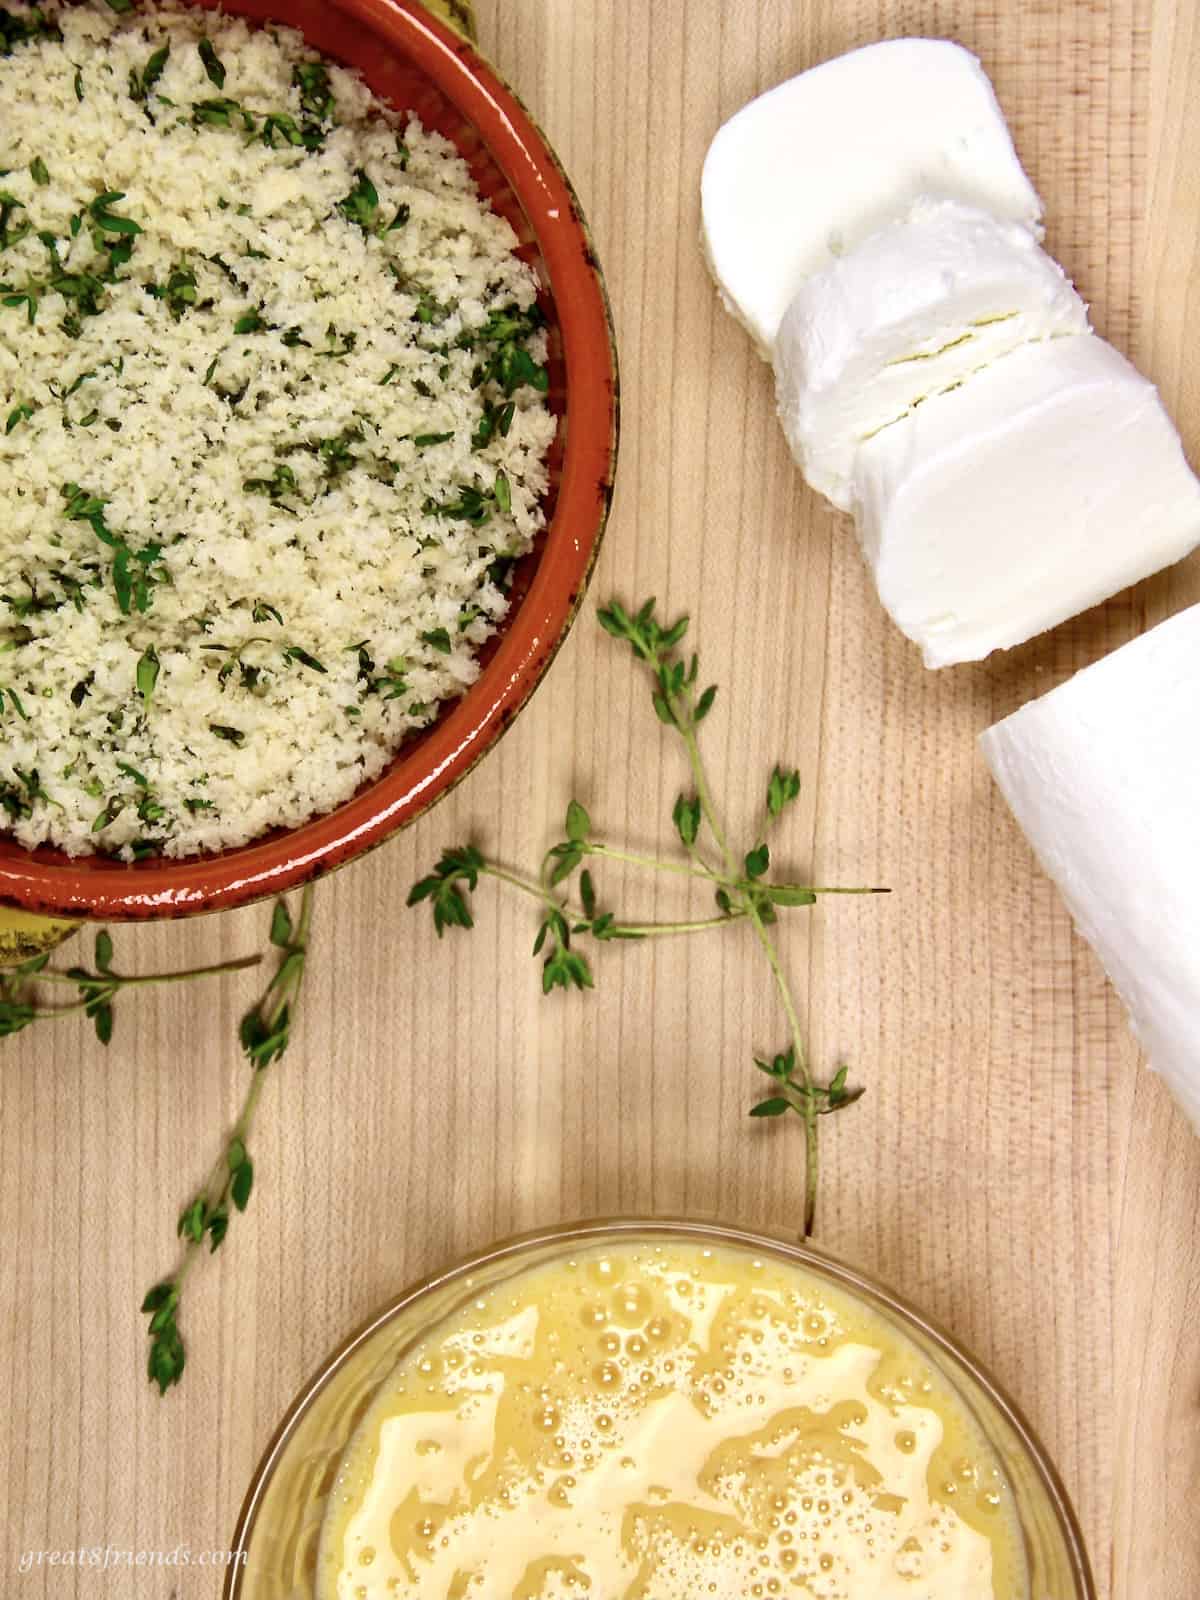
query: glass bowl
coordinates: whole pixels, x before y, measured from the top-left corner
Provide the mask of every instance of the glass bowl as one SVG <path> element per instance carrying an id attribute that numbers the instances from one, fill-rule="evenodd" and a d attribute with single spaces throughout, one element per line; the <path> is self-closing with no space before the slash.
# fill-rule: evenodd
<path id="1" fill-rule="evenodd" d="M 332 1354 L 295 1401 L 264 1454 L 245 1499 L 231 1547 L 238 1555 L 228 1571 L 223 1600 L 314 1600 L 317 1547 L 325 1510 L 344 1448 L 398 1358 L 462 1304 L 519 1273 L 567 1259 L 581 1249 L 660 1241 L 735 1249 L 793 1267 L 863 1303 L 915 1345 L 972 1414 L 1008 1477 L 1024 1539 L 1030 1579 L 1029 1600 L 1095 1600 L 1095 1590 L 1079 1526 L 1058 1473 L 1019 1410 L 981 1366 L 943 1331 L 885 1287 L 813 1248 L 715 1224 L 677 1220 L 620 1219 L 561 1225 L 503 1242 L 409 1288 Z"/>

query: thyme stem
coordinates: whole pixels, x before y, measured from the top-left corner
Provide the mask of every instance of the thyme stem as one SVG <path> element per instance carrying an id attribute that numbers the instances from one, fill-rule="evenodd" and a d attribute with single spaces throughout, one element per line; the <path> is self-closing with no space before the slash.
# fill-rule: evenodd
<path id="1" fill-rule="evenodd" d="M 764 923 L 759 905 L 753 896 L 742 894 L 741 903 L 754 928 L 756 936 L 770 966 L 789 1026 L 796 1069 L 805 1092 L 799 1096 L 787 1096 L 804 1121 L 806 1158 L 802 1236 L 807 1239 L 814 1229 L 819 1172 L 818 1108 L 815 1088 L 796 1004 L 774 940 Z M 697 736 L 694 706 L 690 691 L 672 698 L 702 812 L 721 854 L 727 873 L 734 878 L 737 868 L 714 805 Z"/>

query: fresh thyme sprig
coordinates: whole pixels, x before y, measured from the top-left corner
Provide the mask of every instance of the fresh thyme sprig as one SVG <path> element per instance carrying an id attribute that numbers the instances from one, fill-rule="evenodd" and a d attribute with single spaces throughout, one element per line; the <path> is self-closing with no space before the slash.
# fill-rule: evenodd
<path id="1" fill-rule="evenodd" d="M 599 623 L 609 635 L 627 644 L 652 677 L 652 703 L 659 721 L 681 737 L 690 770 L 691 788 L 675 799 L 671 820 L 685 855 L 671 860 L 619 848 L 595 836 L 591 817 L 574 798 L 566 811 L 564 838 L 550 847 L 536 876 L 514 872 L 488 859 L 472 844 L 446 850 L 432 872 L 413 885 L 407 904 L 429 903 L 439 938 L 447 928 L 472 929 L 474 922 L 469 899 L 481 877 L 491 877 L 537 900 L 543 914 L 532 951 L 542 959 L 542 991 L 593 988 L 592 964 L 574 941 L 583 934 L 602 942 L 697 934 L 749 922 L 770 967 L 791 1035 L 786 1050 L 755 1064 L 772 1079 L 772 1093 L 750 1108 L 754 1118 L 772 1118 L 793 1111 L 801 1117 L 805 1132 L 806 1166 L 803 1231 L 806 1238 L 814 1228 L 819 1170 L 819 1119 L 851 1105 L 865 1091 L 847 1085 L 848 1069 L 842 1064 L 827 1084 L 818 1082 L 809 1063 L 795 997 L 772 933 L 780 910 L 811 906 L 824 895 L 886 893 L 884 889 L 819 886 L 772 878 L 770 848 L 762 837 L 741 857 L 733 850 L 716 807 L 699 746 L 699 729 L 715 703 L 716 686 L 698 690 L 698 656 L 686 660 L 678 651 L 689 627 L 686 616 L 669 625 L 658 622 L 653 598 L 632 614 L 616 601 L 598 612 Z M 714 895 L 719 915 L 673 922 L 631 921 L 599 909 L 597 888 L 584 862 L 593 857 L 702 881 Z M 799 772 L 775 766 L 766 785 L 764 826 L 776 822 L 801 793 Z M 564 888 L 579 871 L 577 900 Z"/>
<path id="2" fill-rule="evenodd" d="M 106 1045 L 111 1041 L 114 1022 L 113 1006 L 117 996 L 132 989 L 182 982 L 242 971 L 259 964 L 262 958 L 255 955 L 210 966 L 175 972 L 145 975 L 125 975 L 113 971 L 114 942 L 106 929 L 96 934 L 94 950 L 95 971 L 79 966 L 64 970 L 49 967 L 50 954 L 42 954 L 5 973 L 0 973 L 0 1039 L 16 1033 L 33 1024 L 83 1013 L 93 1022 L 99 1040 Z M 44 1004 L 36 993 L 39 985 L 69 985 L 78 991 L 79 999 L 65 1004 Z"/>
<path id="3" fill-rule="evenodd" d="M 299 914 L 294 924 L 288 905 L 281 899 L 274 908 L 269 939 L 279 953 L 278 967 L 262 996 L 241 1021 L 240 1041 L 253 1073 L 239 1116 L 205 1183 L 180 1213 L 177 1232 L 185 1244 L 174 1273 L 154 1286 L 144 1297 L 140 1310 L 149 1317 L 148 1375 L 162 1394 L 181 1379 L 187 1354 L 177 1321 L 184 1281 L 200 1256 L 207 1237 L 211 1254 L 224 1240 L 233 1211 L 244 1212 L 252 1191 L 254 1171 L 249 1142 L 267 1068 L 286 1052 L 305 972 L 312 917 L 313 887 L 308 885 L 302 892 Z"/>

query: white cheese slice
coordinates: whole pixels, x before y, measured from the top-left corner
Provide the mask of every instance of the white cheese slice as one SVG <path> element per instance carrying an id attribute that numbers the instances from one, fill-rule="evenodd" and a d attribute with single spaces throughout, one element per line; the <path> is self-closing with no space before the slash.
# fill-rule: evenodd
<path id="1" fill-rule="evenodd" d="M 1200 606 L 1194 606 L 1128 644 L 983 733 L 981 746 L 1001 789 L 1048 875 L 1058 886 L 1083 936 L 1093 945 L 1128 1009 L 1135 1034 L 1196 1128 L 1200 1130 L 1200 742 Z"/>
<path id="2" fill-rule="evenodd" d="M 859 443 L 931 396 L 954 386 L 998 357 L 1032 340 L 1087 332 L 1087 309 L 1062 271 L 1026 228 L 953 201 L 921 198 L 908 217 L 884 228 L 802 284 L 781 323 L 773 355 L 780 418 L 794 455 L 810 485 L 844 511 L 851 507 L 854 457 Z"/>
<path id="3" fill-rule="evenodd" d="M 1151 383 L 1095 334 L 1031 343 L 1002 357 L 950 392 L 933 397 L 859 446 L 855 464 L 855 512 L 861 541 L 885 608 L 933 667 L 983 658 L 996 649 L 1013 647 L 1183 557 L 1200 543 L 1200 486 L 1185 460 L 1178 436 Z"/>
<path id="4" fill-rule="evenodd" d="M 871 44 L 810 69 L 753 100 L 720 128 L 707 153 L 702 176 L 703 237 L 709 264 L 728 309 L 741 320 L 768 357 L 784 312 L 802 281 L 888 222 L 904 215 L 920 195 L 938 195 L 961 200 L 998 216 L 1036 229 L 1042 206 L 1019 162 L 991 84 L 976 58 L 954 42 L 917 38 Z"/>

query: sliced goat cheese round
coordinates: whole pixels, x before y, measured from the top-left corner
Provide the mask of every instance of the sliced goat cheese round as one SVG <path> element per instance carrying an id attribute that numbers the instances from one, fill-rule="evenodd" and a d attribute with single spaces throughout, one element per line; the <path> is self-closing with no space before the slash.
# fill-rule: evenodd
<path id="1" fill-rule="evenodd" d="M 929 194 L 957 199 L 1035 230 L 1042 207 L 1016 156 L 1007 126 L 988 78 L 976 58 L 953 41 L 902 38 L 869 45 L 814 67 L 753 100 L 720 128 L 708 151 L 702 174 L 703 238 L 708 260 L 726 306 L 746 327 L 768 358 L 785 310 L 802 282 L 888 222 L 904 215 L 918 197 Z"/>
<path id="2" fill-rule="evenodd" d="M 924 197 L 901 222 L 892 223 L 804 282 L 791 302 L 780 326 L 773 355 L 780 418 L 794 455 L 810 485 L 845 511 L 852 504 L 854 456 L 860 442 L 910 411 L 919 401 L 951 388 L 998 357 L 1034 339 L 1088 332 L 1087 308 L 1057 264 L 1027 229 L 958 202 Z"/>
<path id="3" fill-rule="evenodd" d="M 1129 1012 L 1134 1033 L 1200 1133 L 1200 849 L 1196 841 L 1200 786 L 1200 606 L 1194 606 L 1118 650 L 986 731 L 981 738 L 983 753 L 1043 867 L 1058 886 L 1083 936 L 1093 945 Z"/>
<path id="4" fill-rule="evenodd" d="M 928 667 L 982 659 L 994 650 L 1015 646 L 1183 557 L 1200 543 L 1200 488 L 1153 385 L 1104 340 L 1087 334 L 1032 343 L 1008 354 L 865 441 L 856 453 L 854 487 L 856 523 L 884 606 L 904 633 L 921 646 Z"/>

